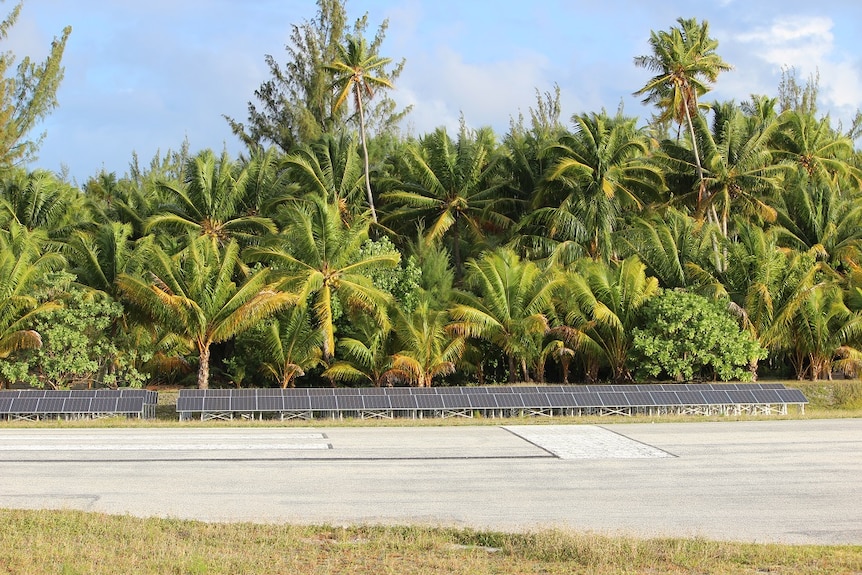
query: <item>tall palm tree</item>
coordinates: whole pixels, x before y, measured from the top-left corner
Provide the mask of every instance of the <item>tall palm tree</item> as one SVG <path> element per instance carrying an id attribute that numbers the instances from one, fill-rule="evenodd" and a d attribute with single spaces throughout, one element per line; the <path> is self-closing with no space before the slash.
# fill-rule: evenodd
<path id="1" fill-rule="evenodd" d="M 850 177 L 856 188 L 862 183 L 862 171 L 852 165 L 853 149 L 853 141 L 830 128 L 829 118 L 818 119 L 812 114 L 797 110 L 788 110 L 781 115 L 779 129 L 772 138 L 773 154 L 777 160 L 788 163 L 815 181 L 832 181 L 836 178 Z"/>
<path id="2" fill-rule="evenodd" d="M 542 270 L 535 262 L 522 259 L 510 248 L 499 248 L 468 262 L 467 285 L 474 291 L 461 293 L 451 313 L 455 321 L 453 328 L 457 334 L 467 337 L 487 340 L 503 351 L 509 362 L 509 380 L 513 383 L 519 371 L 525 381 L 530 379 L 528 367 L 541 352 L 542 341 L 549 328 L 548 316 L 552 308 L 552 296 L 559 283 L 559 279 L 553 271 Z"/>
<path id="3" fill-rule="evenodd" d="M 338 356 L 342 358 L 331 365 L 321 375 L 333 381 L 369 383 L 374 386 L 391 385 L 401 374 L 392 371 L 391 330 L 385 330 L 369 321 L 358 321 L 353 326 L 355 333 L 348 336 L 340 337 L 337 343 Z"/>
<path id="4" fill-rule="evenodd" d="M 423 240 L 426 245 L 439 244 L 447 238 L 451 241 L 451 251 L 457 280 L 461 278 L 463 271 L 462 243 L 469 240 L 476 250 L 481 249 L 490 234 L 500 232 L 513 224 L 506 214 L 507 201 L 502 195 L 507 183 L 499 171 L 501 158 L 492 131 L 485 129 L 472 132 L 462 125 L 457 142 L 452 140 L 444 128 L 439 128 L 417 142 L 408 144 L 405 155 L 402 159 L 404 175 L 382 198 L 399 206 L 385 221 L 390 222 L 421 222 L 425 228 Z"/>
<path id="5" fill-rule="evenodd" d="M 547 153 L 556 158 L 545 176 L 543 184 L 534 198 L 534 212 L 524 220 L 526 226 L 534 222 L 546 224 L 549 239 L 578 240 L 578 231 L 582 231 L 587 253 L 592 259 L 610 260 L 614 255 L 612 235 L 625 211 L 639 212 L 649 203 L 660 200 L 664 185 L 662 174 L 656 165 L 647 161 L 650 151 L 647 137 L 635 127 L 635 119 L 618 115 L 612 118 L 603 113 L 575 116 L 575 132 L 571 135 L 564 135 Z M 567 222 L 576 222 L 578 227 L 570 231 Z"/>
<path id="6" fill-rule="evenodd" d="M 383 58 L 373 52 L 364 38 L 348 35 L 345 46 L 339 46 L 339 58 L 326 67 L 334 76 L 333 86 L 340 92 L 334 106 L 336 110 L 341 107 L 348 96 L 352 96 L 359 121 L 361 143 L 363 151 L 366 191 L 373 222 L 378 223 L 371 186 L 365 117 L 363 106 L 364 99 L 371 99 L 376 88 L 393 88 L 391 81 L 387 78 L 384 68 L 391 62 L 391 58 Z"/>
<path id="7" fill-rule="evenodd" d="M 244 244 L 254 243 L 263 234 L 276 232 L 275 227 L 270 219 L 256 214 L 256 201 L 248 202 L 248 171 L 231 160 L 225 151 L 219 158 L 210 150 L 205 150 L 186 161 L 184 181 L 162 180 L 158 188 L 167 201 L 159 207 L 159 212 L 146 221 L 146 231 L 162 229 L 183 233 L 190 231 L 224 245 L 231 237 Z"/>
<path id="8" fill-rule="evenodd" d="M 215 343 L 226 341 L 284 308 L 297 302 L 297 295 L 279 290 L 271 281 L 268 268 L 261 268 L 246 276 L 240 285 L 234 281 L 240 264 L 238 244 L 231 239 L 223 248 L 205 236 L 191 236 L 185 250 L 172 257 L 159 248 L 154 249 L 150 270 L 146 278 L 122 273 L 116 281 L 125 299 L 170 331 L 193 341 L 199 354 L 198 387 L 205 390 L 209 384 L 209 370 L 210 348 Z"/>
<path id="9" fill-rule="evenodd" d="M 636 66 L 645 68 L 656 73 L 635 95 L 645 95 L 643 103 L 653 103 L 659 106 L 660 112 L 658 119 L 662 121 L 672 119 L 680 125 L 685 123 L 688 129 L 696 166 L 699 186 L 702 186 L 703 172 L 693 119 L 693 115 L 699 115 L 699 98 L 707 92 L 720 73 L 733 69 L 716 52 L 719 43 L 709 36 L 709 25 L 707 21 L 699 22 L 695 19 L 677 18 L 678 26 L 667 31 L 651 32 L 649 42 L 652 54 L 635 57 L 634 62 Z M 703 190 L 698 189 L 698 209 L 701 202 Z"/>
<path id="10" fill-rule="evenodd" d="M 309 196 L 287 206 L 282 216 L 284 226 L 280 234 L 270 237 L 263 245 L 247 250 L 248 258 L 269 262 L 274 268 L 284 288 L 299 294 L 299 304 L 311 306 L 314 326 L 322 333 L 322 354 L 325 362 L 331 362 L 335 352 L 335 317 L 337 310 L 362 311 L 370 314 L 379 325 L 388 327 L 387 306 L 392 297 L 373 286 L 368 276 L 369 271 L 383 267 L 395 267 L 401 258 L 398 254 L 387 253 L 362 257 L 360 248 L 368 239 L 369 221 L 359 219 L 348 226 L 342 219 L 338 205 L 316 196 Z"/>

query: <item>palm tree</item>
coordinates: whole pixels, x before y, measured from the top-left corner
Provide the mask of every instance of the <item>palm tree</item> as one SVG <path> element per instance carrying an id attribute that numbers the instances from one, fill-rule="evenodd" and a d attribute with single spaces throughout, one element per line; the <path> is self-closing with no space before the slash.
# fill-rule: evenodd
<path id="1" fill-rule="evenodd" d="M 303 307 L 294 307 L 268 323 L 262 333 L 261 344 L 267 359 L 261 366 L 264 372 L 274 377 L 282 388 L 294 387 L 296 378 L 304 376 L 307 370 L 321 364 L 321 333 L 310 326 L 307 309 Z"/>
<path id="2" fill-rule="evenodd" d="M 402 379 L 418 387 L 431 387 L 435 378 L 451 374 L 455 372 L 457 362 L 463 354 L 465 345 L 464 338 L 453 334 L 449 326 L 449 316 L 447 312 L 434 309 L 427 299 L 423 299 L 412 312 L 400 312 L 396 332 L 400 350 L 392 356 L 392 365 L 388 375 L 394 379 Z"/>
<path id="3" fill-rule="evenodd" d="M 335 75 L 333 86 L 340 91 L 334 106 L 336 110 L 341 107 L 348 96 L 352 95 L 360 126 L 360 138 L 363 151 L 366 191 L 373 222 L 378 223 L 371 187 L 365 118 L 363 107 L 363 99 L 371 99 L 376 88 L 393 88 L 392 84 L 386 76 L 384 68 L 392 61 L 388 58 L 382 58 L 372 51 L 364 38 L 348 35 L 345 46 L 339 46 L 339 58 L 325 68 Z"/>
<path id="4" fill-rule="evenodd" d="M 646 266 L 635 256 L 631 256 L 618 264 L 610 265 L 600 261 L 583 261 L 573 270 L 565 274 L 565 283 L 558 301 L 564 325 L 575 334 L 585 339 L 579 346 L 598 356 L 586 357 L 588 380 L 596 379 L 598 365 L 601 360 L 611 369 L 613 381 L 625 381 L 631 378 L 627 365 L 628 354 L 632 343 L 632 328 L 637 325 L 639 309 L 658 291 L 658 280 L 645 274 Z"/>
<path id="5" fill-rule="evenodd" d="M 365 382 L 377 387 L 384 385 L 392 385 L 399 375 L 392 371 L 392 355 L 390 351 L 392 341 L 391 330 L 385 330 L 369 321 L 360 321 L 353 327 L 356 332 L 353 336 L 340 337 L 337 343 L 338 356 L 344 359 L 334 363 L 323 372 L 322 376 L 333 381 L 354 382 Z"/>
<path id="6" fill-rule="evenodd" d="M 133 305 L 169 330 L 193 341 L 199 354 L 198 387 L 204 389 L 208 388 L 210 349 L 212 344 L 226 341 L 285 307 L 297 303 L 297 296 L 277 289 L 270 281 L 268 268 L 262 268 L 251 273 L 238 285 L 234 280 L 240 264 L 238 243 L 230 239 L 223 249 L 205 236 L 190 236 L 186 249 L 172 257 L 159 248 L 154 250 L 147 279 L 122 273 L 116 281 L 124 297 Z"/>
<path id="7" fill-rule="evenodd" d="M 44 170 L 37 170 L 27 173 L 19 168 L 5 175 L 0 182 L 0 222 L 13 220 L 31 230 L 44 229 L 51 240 L 63 240 L 72 230 L 81 228 L 92 221 L 84 199 L 78 191 L 69 184 L 59 179 L 51 172 Z"/>
<path id="8" fill-rule="evenodd" d="M 583 240 L 587 245 L 586 252 L 593 259 L 610 260 L 614 255 L 612 235 L 625 211 L 640 212 L 648 203 L 658 201 L 664 186 L 661 170 L 647 159 L 650 152 L 647 137 L 635 127 L 635 119 L 596 113 L 574 117 L 576 128 L 572 135 L 565 135 L 546 152 L 557 159 L 545 175 L 543 183 L 534 199 L 534 208 L 539 208 L 526 218 L 523 224 L 540 223 L 547 225 L 547 236 L 552 240 L 559 236 L 564 240 Z M 577 228 L 570 228 L 569 222 L 578 224 Z"/>
<path id="9" fill-rule="evenodd" d="M 329 364 L 335 352 L 335 328 L 334 321 L 337 310 L 368 312 L 381 327 L 388 327 L 387 306 L 392 297 L 375 287 L 367 275 L 373 269 L 396 266 L 401 258 L 398 254 L 387 253 L 362 257 L 360 248 L 368 239 L 369 221 L 358 219 L 349 226 L 343 221 L 337 204 L 329 203 L 317 196 L 309 196 L 286 206 L 283 214 L 284 226 L 280 234 L 270 237 L 262 246 L 246 250 L 249 258 L 271 263 L 279 276 L 283 287 L 299 294 L 299 304 L 311 306 L 314 325 L 322 334 L 323 360 Z"/>
<path id="10" fill-rule="evenodd" d="M 425 229 L 423 241 L 428 245 L 440 243 L 446 237 L 450 238 L 452 255 L 457 280 L 461 278 L 463 271 L 462 242 L 468 238 L 475 249 L 481 248 L 490 232 L 499 232 L 509 227 L 512 222 L 505 214 L 507 201 L 500 195 L 506 184 L 499 171 L 502 156 L 498 153 L 493 133 L 488 128 L 471 133 L 463 124 L 456 143 L 451 139 L 444 128 L 439 128 L 416 143 L 408 144 L 402 167 L 405 174 L 399 182 L 394 183 L 394 188 L 383 195 L 384 199 L 402 207 L 395 210 L 386 221 L 421 222 Z"/>
<path id="11" fill-rule="evenodd" d="M 451 313 L 455 321 L 453 328 L 458 335 L 487 340 L 503 351 L 509 362 L 509 380 L 514 382 L 519 370 L 525 380 L 529 380 L 528 367 L 540 353 L 543 339 L 549 328 L 548 315 L 552 308 L 552 296 L 560 281 L 553 272 L 544 270 L 530 260 L 521 260 L 515 252 L 507 247 L 484 253 L 479 259 L 469 261 L 466 282 L 473 292 L 462 292 L 458 298 L 460 302 L 452 308 Z"/>
<path id="12" fill-rule="evenodd" d="M 167 201 L 159 209 L 159 213 L 150 217 L 146 223 L 146 231 L 163 228 L 184 233 L 191 231 L 222 245 L 232 238 L 244 244 L 254 243 L 263 234 L 276 232 L 275 227 L 271 220 L 256 214 L 257 204 L 256 199 L 249 201 L 248 192 L 248 171 L 231 160 L 225 151 L 219 158 L 210 150 L 205 150 L 186 161 L 184 181 L 180 182 L 173 180 L 162 180 L 158 188 Z"/>
<path id="13" fill-rule="evenodd" d="M 14 222 L 0 232 L 0 359 L 5 359 L 18 350 L 40 348 L 42 342 L 40 334 L 31 328 L 32 320 L 39 315 L 56 309 L 61 306 L 53 301 L 40 302 L 33 295 L 33 290 L 44 281 L 45 275 L 60 268 L 64 262 L 62 257 L 55 253 L 41 253 L 41 246 L 45 240 L 45 233 L 41 231 L 29 231 L 23 226 Z"/>
<path id="14" fill-rule="evenodd" d="M 302 194 L 315 194 L 327 202 L 337 204 L 344 215 L 348 216 L 351 209 L 356 206 L 355 197 L 363 190 L 363 174 L 360 156 L 357 152 L 355 140 L 343 133 L 338 136 L 326 134 L 317 141 L 300 149 L 286 157 L 284 163 L 290 177 Z"/>
<path id="15" fill-rule="evenodd" d="M 697 170 L 698 184 L 702 186 L 703 174 L 694 123 L 692 117 L 699 114 L 699 97 L 705 94 L 721 72 L 733 69 L 715 52 L 719 42 L 709 36 L 709 25 L 706 20 L 699 24 L 696 19 L 677 18 L 678 26 L 667 31 L 651 32 L 649 42 L 652 54 L 635 57 L 634 64 L 656 73 L 635 95 L 646 95 L 642 103 L 656 103 L 660 109 L 659 121 L 672 119 L 680 125 L 685 123 L 688 129 Z M 698 190 L 698 209 L 701 204 L 703 189 Z"/>
<path id="16" fill-rule="evenodd" d="M 812 180 L 829 182 L 842 177 L 849 176 L 857 187 L 862 183 L 862 172 L 852 164 L 853 148 L 852 140 L 834 131 L 830 125 L 829 118 L 816 119 L 813 114 L 797 110 L 789 110 L 781 115 L 779 129 L 772 138 L 773 154 L 778 161 L 786 162 L 805 174 Z"/>

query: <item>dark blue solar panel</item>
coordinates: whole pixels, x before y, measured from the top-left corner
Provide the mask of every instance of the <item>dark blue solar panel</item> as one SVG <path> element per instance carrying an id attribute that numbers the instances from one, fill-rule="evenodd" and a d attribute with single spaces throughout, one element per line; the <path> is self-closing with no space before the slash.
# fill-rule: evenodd
<path id="1" fill-rule="evenodd" d="M 500 394 L 496 394 L 495 398 L 499 407 L 502 408 L 523 408 L 524 404 L 521 393 L 504 393 Z M 531 392 L 535 394 L 535 391 Z"/>
<path id="2" fill-rule="evenodd" d="M 17 398 L 13 398 L 10 408 L 10 413 L 32 413 L 36 410 L 39 399 L 38 397 L 19 397 Z"/>
<path id="3" fill-rule="evenodd" d="M 757 402 L 751 391 L 743 390 L 728 390 L 726 392 L 733 403 L 749 404 Z"/>
<path id="4" fill-rule="evenodd" d="M 257 397 L 254 395 L 241 394 L 243 395 L 234 395 L 231 399 L 231 411 L 243 411 L 248 412 L 257 410 Z"/>
<path id="5" fill-rule="evenodd" d="M 559 408 L 575 407 L 573 393 L 547 393 L 546 396 L 550 407 Z"/>
<path id="6" fill-rule="evenodd" d="M 682 403 L 674 391 L 654 391 L 649 393 L 653 398 L 656 404 L 660 406 L 665 406 L 682 405 Z"/>
<path id="7" fill-rule="evenodd" d="M 391 408 L 390 399 L 388 396 L 381 394 L 373 394 L 371 395 L 367 395 L 363 397 L 363 405 L 364 409 L 377 410 L 387 410 Z"/>
<path id="8" fill-rule="evenodd" d="M 63 409 L 63 404 L 65 400 L 63 397 L 51 396 L 53 397 L 46 397 L 39 399 L 35 412 L 38 413 L 53 413 L 51 414 L 61 413 Z"/>
<path id="9" fill-rule="evenodd" d="M 472 409 L 495 409 L 498 407 L 496 398 L 504 394 L 496 394 L 486 393 L 484 394 L 478 393 L 466 396 Z"/>
<path id="10" fill-rule="evenodd" d="M 631 391 L 626 394 L 629 400 L 630 405 L 636 407 L 650 407 L 656 405 L 655 401 L 650 393 L 641 391 Z"/>
<path id="11" fill-rule="evenodd" d="M 698 405 L 706 405 L 707 403 L 700 391 L 677 391 L 676 393 L 680 400 L 683 405 L 689 405 L 693 406 Z"/>
<path id="12" fill-rule="evenodd" d="M 573 395 L 575 406 L 580 408 L 589 407 L 604 407 L 597 393 L 578 393 Z"/>
<path id="13" fill-rule="evenodd" d="M 336 397 L 333 395 L 309 395 L 310 404 L 310 408 L 315 411 L 336 411 L 338 408 L 336 401 Z"/>
<path id="14" fill-rule="evenodd" d="M 797 389 L 791 389 L 790 388 L 783 390 L 778 391 L 783 403 L 808 403 L 807 399 L 801 391 Z"/>
<path id="15" fill-rule="evenodd" d="M 601 392 L 596 395 L 598 395 L 604 406 L 613 407 L 624 407 L 628 405 L 628 399 L 624 393 L 616 392 Z"/>
<path id="16" fill-rule="evenodd" d="M 392 408 L 396 410 L 414 410 L 418 408 L 416 396 L 409 394 L 391 394 L 389 398 Z"/>
<path id="17" fill-rule="evenodd" d="M 115 413 L 117 405 L 118 397 L 93 397 L 91 404 L 91 411 L 94 413 Z"/>
<path id="18" fill-rule="evenodd" d="M 63 408 L 64 413 L 86 413 L 90 412 L 92 397 L 76 397 L 70 397 L 66 399 Z"/>
<path id="19" fill-rule="evenodd" d="M 427 410 L 430 409 L 442 409 L 443 407 L 442 399 L 439 395 L 423 394 L 418 394 L 414 396 L 417 402 L 419 409 Z M 422 389 L 421 387 L 416 389 Z"/>
<path id="20" fill-rule="evenodd" d="M 536 393 L 527 393 L 523 394 L 520 394 L 521 399 L 525 408 L 538 409 L 547 409 L 553 407 L 549 398 L 550 395 L 560 395 L 558 394 Z"/>
<path id="21" fill-rule="evenodd" d="M 208 395 L 204 398 L 203 411 L 222 411 L 224 412 L 231 411 L 231 398 L 227 395 L 220 393 L 216 394 Z"/>
<path id="22" fill-rule="evenodd" d="M 351 395 L 340 395 L 336 397 L 338 409 L 345 411 L 358 411 L 363 409 L 363 398 L 356 394 Z"/>
<path id="23" fill-rule="evenodd" d="M 780 396 L 778 390 L 772 389 L 765 390 L 761 389 L 759 390 L 752 390 L 751 392 L 755 399 L 759 403 L 768 404 L 781 403 Z"/>
<path id="24" fill-rule="evenodd" d="M 0 414 L 8 414 L 13 401 L 13 397 L 4 395 L 3 393 L 4 397 L 0 397 Z"/>
<path id="25" fill-rule="evenodd" d="M 143 412 L 144 399 L 141 395 L 137 397 L 120 397 L 117 402 L 117 407 L 116 411 L 119 413 L 138 414 Z"/>
<path id="26" fill-rule="evenodd" d="M 177 399 L 177 406 L 176 408 L 178 412 L 198 412 L 203 411 L 204 398 L 201 396 L 189 396 L 179 395 Z"/>
<path id="27" fill-rule="evenodd" d="M 452 393 L 448 394 L 440 394 L 439 396 L 443 403 L 443 407 L 446 409 L 458 410 L 469 409 L 471 408 L 470 401 L 470 396 L 459 393 Z"/>
<path id="28" fill-rule="evenodd" d="M 262 396 L 258 397 L 258 408 L 262 411 L 307 411 L 311 410 L 312 400 L 308 395 L 285 395 L 284 397 Z"/>
<path id="29" fill-rule="evenodd" d="M 701 392 L 708 404 L 713 405 L 720 405 L 732 403 L 732 402 L 728 396 L 726 391 L 722 391 L 714 390 L 709 391 L 705 390 L 706 391 Z"/>

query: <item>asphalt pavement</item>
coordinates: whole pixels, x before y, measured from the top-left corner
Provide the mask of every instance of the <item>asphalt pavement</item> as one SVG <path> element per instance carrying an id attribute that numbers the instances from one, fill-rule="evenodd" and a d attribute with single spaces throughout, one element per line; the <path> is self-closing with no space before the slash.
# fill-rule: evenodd
<path id="1" fill-rule="evenodd" d="M 517 531 L 556 527 L 603 533 L 643 536 L 697 536 L 720 540 L 862 545 L 862 419 L 640 424 L 399 427 L 262 428 L 0 429 L 0 508 L 68 508 L 109 513 L 231 521 L 349 524 L 370 523 L 439 525 Z"/>

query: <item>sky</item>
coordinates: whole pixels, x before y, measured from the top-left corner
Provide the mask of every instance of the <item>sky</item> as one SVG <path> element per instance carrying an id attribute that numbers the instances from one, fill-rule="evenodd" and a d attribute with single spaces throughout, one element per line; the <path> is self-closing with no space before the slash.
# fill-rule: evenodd
<path id="1" fill-rule="evenodd" d="M 735 68 L 721 75 L 707 99 L 743 101 L 752 93 L 776 96 L 783 66 L 793 67 L 801 81 L 819 72 L 819 110 L 847 123 L 862 105 L 862 4 L 857 0 L 547 0 L 532 4 L 509 0 L 346 0 L 348 15 L 352 20 L 367 12 L 372 32 L 385 18 L 390 23 L 380 55 L 407 62 L 391 96 L 402 106 L 413 105 L 403 129 L 418 136 L 442 126 L 455 131 L 461 114 L 470 127 L 492 126 L 502 137 L 513 119 L 536 105 L 536 95 L 560 87 L 563 118 L 604 109 L 614 112 L 622 103 L 627 114 L 646 120 L 654 110 L 632 94 L 647 82 L 651 73 L 632 64 L 635 57 L 649 53 L 649 32 L 670 29 L 679 17 L 707 20 L 721 56 Z M 192 152 L 209 148 L 236 156 L 244 149 L 222 116 L 244 121 L 255 90 L 271 76 L 263 58 L 268 54 L 283 64 L 292 26 L 315 16 L 316 2 L 309 0 L 26 0 L 19 21 L 0 46 L 21 58 L 45 59 L 52 39 L 67 25 L 73 26 L 64 57 L 65 77 L 58 93 L 59 105 L 37 130 L 47 132 L 37 160 L 27 167 L 62 172 L 80 185 L 103 170 L 124 175 L 135 152 L 145 164 L 157 154 L 179 149 L 186 140 Z M 6 15 L 14 3 L 10 0 L 0 5 L 0 13 Z"/>

